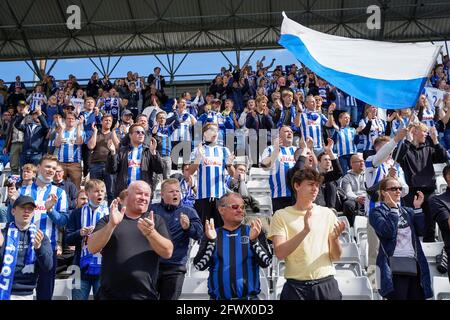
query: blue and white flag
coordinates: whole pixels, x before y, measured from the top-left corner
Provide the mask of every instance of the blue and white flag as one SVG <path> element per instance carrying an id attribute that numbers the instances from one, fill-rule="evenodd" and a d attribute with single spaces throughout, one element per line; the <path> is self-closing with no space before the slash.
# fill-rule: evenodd
<path id="1" fill-rule="evenodd" d="M 424 43 L 397 43 L 348 38 L 330 35 L 313 30 L 303 26 L 288 18 L 283 11 L 284 18 L 281 27 L 281 36 L 278 43 L 287 49 L 299 60 L 315 73 L 335 86 L 360 100 L 377 107 L 388 109 L 397 109 L 413 107 L 422 91 L 430 71 L 440 51 L 441 46 Z"/>

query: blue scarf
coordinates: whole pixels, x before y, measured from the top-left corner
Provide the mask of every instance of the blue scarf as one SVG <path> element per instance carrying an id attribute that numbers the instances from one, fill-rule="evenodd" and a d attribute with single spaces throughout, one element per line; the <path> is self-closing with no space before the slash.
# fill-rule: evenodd
<path id="1" fill-rule="evenodd" d="M 82 240 L 82 245 L 80 261 L 80 269 L 84 271 L 86 275 L 96 276 L 100 274 L 102 261 L 102 257 L 100 253 L 93 254 L 89 252 L 88 247 L 88 237 L 84 237 Z M 109 209 L 104 201 L 101 205 L 92 212 L 92 210 L 88 204 L 82 207 L 81 216 L 81 226 L 86 227 L 95 226 L 97 222 L 105 216 L 109 214 Z"/>
<path id="2" fill-rule="evenodd" d="M 9 300 L 11 294 L 17 260 L 19 241 L 19 231 L 14 222 L 11 222 L 7 232 L 3 263 L 0 275 L 0 300 Z M 27 253 L 25 259 L 25 265 L 21 273 L 34 273 L 34 264 L 36 260 L 36 256 L 34 248 L 34 242 L 36 231 L 36 227 L 32 222 L 27 231 L 30 235 L 30 242 L 28 245 Z"/>

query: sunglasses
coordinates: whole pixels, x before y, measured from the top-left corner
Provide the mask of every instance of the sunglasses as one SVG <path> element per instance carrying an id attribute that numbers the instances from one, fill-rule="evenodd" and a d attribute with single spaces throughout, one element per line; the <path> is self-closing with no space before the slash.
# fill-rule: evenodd
<path id="1" fill-rule="evenodd" d="M 401 186 L 399 187 L 392 187 L 385 189 L 388 191 L 402 191 L 403 189 Z"/>
<path id="2" fill-rule="evenodd" d="M 233 209 L 233 210 L 237 210 L 239 207 L 242 211 L 243 210 L 245 209 L 245 205 L 240 205 L 234 204 L 232 205 L 224 205 L 224 207 L 229 207 Z"/>
<path id="3" fill-rule="evenodd" d="M 138 131 L 134 131 L 133 133 L 139 135 L 145 135 L 145 131 L 137 130 Z"/>

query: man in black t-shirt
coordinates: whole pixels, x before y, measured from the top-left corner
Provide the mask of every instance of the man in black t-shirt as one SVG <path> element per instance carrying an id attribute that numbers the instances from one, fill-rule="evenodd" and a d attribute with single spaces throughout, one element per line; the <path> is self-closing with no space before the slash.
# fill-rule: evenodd
<path id="1" fill-rule="evenodd" d="M 93 233 L 88 240 L 88 248 L 91 253 L 102 252 L 101 286 L 97 298 L 103 300 L 117 299 L 124 300 L 155 300 L 159 298 L 156 286 L 159 262 L 159 258 L 169 259 L 172 255 L 173 247 L 165 222 L 161 217 L 147 212 L 151 196 L 151 188 L 145 181 L 135 181 L 130 184 L 127 190 L 126 207 L 118 211 L 118 198 L 112 202 L 109 216 L 106 216 L 98 222 Z"/>

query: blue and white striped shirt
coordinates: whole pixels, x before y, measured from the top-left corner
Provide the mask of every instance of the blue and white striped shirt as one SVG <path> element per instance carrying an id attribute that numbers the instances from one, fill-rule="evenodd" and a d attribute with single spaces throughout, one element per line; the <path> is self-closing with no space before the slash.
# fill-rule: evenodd
<path id="1" fill-rule="evenodd" d="M 198 185 L 197 199 L 214 198 L 221 198 L 225 193 L 225 177 L 226 165 L 228 158 L 231 154 L 228 148 L 217 145 L 211 146 L 203 145 L 204 151 L 204 155 L 199 164 L 197 178 L 197 187 Z M 198 146 L 193 151 L 191 158 L 192 162 L 197 157 L 198 151 Z"/>
<path id="2" fill-rule="evenodd" d="M 422 121 L 420 121 L 426 125 L 426 126 L 430 128 L 435 126 L 434 115 L 435 117 L 435 108 L 434 106 L 430 106 L 425 108 L 424 108 L 423 112 Z M 417 117 L 420 111 L 414 110 L 415 113 Z"/>
<path id="3" fill-rule="evenodd" d="M 356 146 L 354 142 L 357 135 L 355 128 L 348 126 L 338 130 L 334 130 L 333 138 L 336 142 L 335 147 L 336 152 L 338 157 L 351 154 L 356 154 L 357 150 Z"/>
<path id="4" fill-rule="evenodd" d="M 60 145 L 57 156 L 58 156 L 58 161 L 64 163 L 81 163 L 82 157 L 82 145 L 76 144 L 78 128 L 74 127 L 70 131 L 64 130 L 62 133 L 61 145 Z M 83 141 L 85 141 L 85 134 L 83 130 L 82 135 Z"/>
<path id="5" fill-rule="evenodd" d="M 322 126 L 324 126 L 328 120 L 326 116 L 320 113 L 308 111 L 310 110 L 307 110 L 301 114 L 300 118 L 302 129 L 302 134 L 306 141 L 307 137 L 311 137 L 314 141 L 314 149 L 318 149 L 322 148 Z"/>
<path id="6" fill-rule="evenodd" d="M 174 130 L 171 136 L 172 141 L 191 141 L 191 127 L 192 119 L 196 119 L 194 117 L 186 111 L 184 111 L 181 116 L 178 117 L 180 123 L 180 127 Z M 176 113 L 172 113 L 167 116 L 168 119 L 174 115 L 177 116 L 179 115 Z"/>
<path id="7" fill-rule="evenodd" d="M 361 151 L 369 150 L 373 148 L 373 144 L 376 138 L 377 138 L 384 135 L 386 128 L 386 122 L 383 120 L 376 118 L 372 120 L 371 129 L 369 135 L 360 134 L 359 136 L 358 151 L 363 152 Z M 366 118 L 360 120 L 359 126 L 365 127 L 367 124 L 368 120 L 367 116 Z"/>
<path id="8" fill-rule="evenodd" d="M 29 103 L 30 107 L 30 111 L 34 111 L 37 105 L 41 107 L 44 103 L 47 103 L 47 99 L 46 96 L 42 93 L 33 93 L 29 95 L 29 97 L 25 100 Z M 43 103 L 42 101 L 43 99 Z"/>
<path id="9" fill-rule="evenodd" d="M 143 146 L 142 144 L 137 147 L 133 147 L 131 151 L 129 151 L 128 156 L 128 186 L 131 182 L 135 181 L 140 180 L 141 172 L 141 165 Z"/>
<path id="10" fill-rule="evenodd" d="M 288 147 L 280 146 L 280 151 L 278 157 L 274 163 L 273 163 L 269 173 L 269 183 L 271 191 L 272 198 L 287 197 L 291 196 L 290 190 L 288 186 L 287 175 L 288 170 L 294 166 L 295 164 L 294 154 L 298 147 L 292 146 Z M 269 145 L 264 151 L 262 155 L 261 160 L 271 156 L 275 147 Z"/>
<path id="11" fill-rule="evenodd" d="M 58 237 L 58 227 L 50 218 L 45 207 L 45 203 L 49 198 L 51 194 L 55 194 L 58 199 L 53 209 L 61 214 L 65 214 L 68 209 L 68 201 L 66 192 L 62 189 L 56 186 L 49 184 L 42 188 L 39 188 L 35 181 L 31 185 L 22 187 L 18 190 L 20 195 L 26 195 L 32 197 L 35 201 L 36 208 L 34 210 L 34 215 L 32 221 L 36 226 L 36 227 L 44 232 L 50 240 L 53 250 L 56 249 Z"/>

